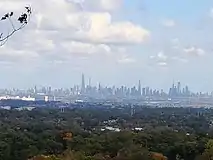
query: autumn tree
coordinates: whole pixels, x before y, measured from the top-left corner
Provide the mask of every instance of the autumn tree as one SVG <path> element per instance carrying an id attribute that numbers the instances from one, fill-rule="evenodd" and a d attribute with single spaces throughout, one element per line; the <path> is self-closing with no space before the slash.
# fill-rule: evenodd
<path id="1" fill-rule="evenodd" d="M 25 7 L 25 11 L 15 20 L 15 17 L 14 12 L 9 12 L 3 15 L 0 19 L 2 21 L 7 21 L 12 29 L 8 29 L 8 33 L 0 32 L 0 46 L 3 46 L 11 36 L 12 36 L 17 32 L 24 28 L 28 23 L 30 21 L 30 17 L 32 13 L 32 11 L 31 7 Z"/>
<path id="2" fill-rule="evenodd" d="M 67 149 L 68 145 L 68 142 L 72 140 L 73 136 L 71 132 L 63 132 L 61 135 L 61 137 L 64 149 Z"/>

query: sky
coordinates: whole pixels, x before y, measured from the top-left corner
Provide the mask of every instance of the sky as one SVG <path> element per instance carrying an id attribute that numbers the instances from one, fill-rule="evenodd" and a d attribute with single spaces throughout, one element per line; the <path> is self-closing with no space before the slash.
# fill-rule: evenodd
<path id="1" fill-rule="evenodd" d="M 16 34 L 2 47 L 0 47 L 0 88 L 25 88 L 35 86 L 70 87 L 81 82 L 81 74 L 84 73 L 86 78 L 86 83 L 90 77 L 93 85 L 97 85 L 99 81 L 103 85 L 115 85 L 119 86 L 124 85 L 130 86 L 137 85 L 140 79 L 143 86 L 149 86 L 159 89 L 166 89 L 171 86 L 173 81 L 176 82 L 181 81 L 182 85 L 188 85 L 192 91 L 213 91 L 213 13 L 213 1 L 209 0 L 127 0 L 21 0 L 0 0 L 0 15 L 13 10 L 16 16 L 21 13 L 26 5 L 30 5 L 34 9 L 30 22 L 26 28 Z M 2 32 L 10 26 L 5 23 L 0 23 L 0 28 Z"/>

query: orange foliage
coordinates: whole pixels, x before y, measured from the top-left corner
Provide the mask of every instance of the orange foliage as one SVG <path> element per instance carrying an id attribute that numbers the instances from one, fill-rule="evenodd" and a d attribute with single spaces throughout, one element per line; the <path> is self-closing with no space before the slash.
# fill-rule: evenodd
<path id="1" fill-rule="evenodd" d="M 63 133 L 62 136 L 63 140 L 72 140 L 73 135 L 72 134 L 71 132 L 65 132 L 67 133 Z"/>
<path id="2" fill-rule="evenodd" d="M 159 153 L 153 153 L 152 156 L 153 159 L 156 160 L 167 160 L 167 156 L 166 158 L 163 154 Z"/>

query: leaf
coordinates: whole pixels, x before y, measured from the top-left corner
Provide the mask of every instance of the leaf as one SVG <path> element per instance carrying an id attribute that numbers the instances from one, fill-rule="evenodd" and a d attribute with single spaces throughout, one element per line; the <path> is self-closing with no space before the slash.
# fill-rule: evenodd
<path id="1" fill-rule="evenodd" d="M 22 16 L 18 18 L 18 20 L 21 24 L 22 23 L 24 22 L 24 18 Z"/>
<path id="2" fill-rule="evenodd" d="M 12 11 L 10 14 L 10 17 L 13 16 L 14 13 Z"/>
<path id="3" fill-rule="evenodd" d="M 31 8 L 29 7 L 25 7 L 27 11 L 27 13 L 30 13 L 31 15 Z"/>
<path id="4" fill-rule="evenodd" d="M 9 13 L 7 13 L 7 15 L 6 13 L 4 17 L 8 18 L 9 17 Z"/>
<path id="5" fill-rule="evenodd" d="M 1 20 L 6 20 L 6 17 L 2 17 Z"/>

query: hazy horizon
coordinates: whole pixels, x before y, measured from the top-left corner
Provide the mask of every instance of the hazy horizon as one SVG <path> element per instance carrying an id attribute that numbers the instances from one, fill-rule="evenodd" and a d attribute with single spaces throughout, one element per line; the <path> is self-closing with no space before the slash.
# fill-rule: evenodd
<path id="1" fill-rule="evenodd" d="M 92 84 L 95 85 L 99 82 L 104 85 L 129 86 L 138 85 L 138 80 L 141 80 L 142 86 L 149 86 L 153 88 L 168 90 L 172 83 L 180 81 L 183 86 L 188 85 L 192 91 L 213 91 L 213 70 L 212 66 L 213 58 L 213 36 L 211 32 L 213 29 L 213 1 L 184 0 L 174 1 L 163 0 L 159 1 L 151 0 L 84 0 L 45 0 L 41 1 L 35 0 L 2 0 L 0 3 L 0 14 L 3 15 L 11 10 L 17 13 L 21 13 L 26 5 L 31 5 L 33 12 L 31 20 L 27 27 L 9 39 L 5 46 L 0 47 L 0 74 L 2 75 L 0 81 L 0 88 L 27 88 L 36 85 L 59 87 L 71 87 L 75 84 L 81 84 L 81 74 L 85 73 L 86 83 L 90 77 L 92 80 Z M 0 31 L 5 29 L 9 26 L 1 22 Z"/>

